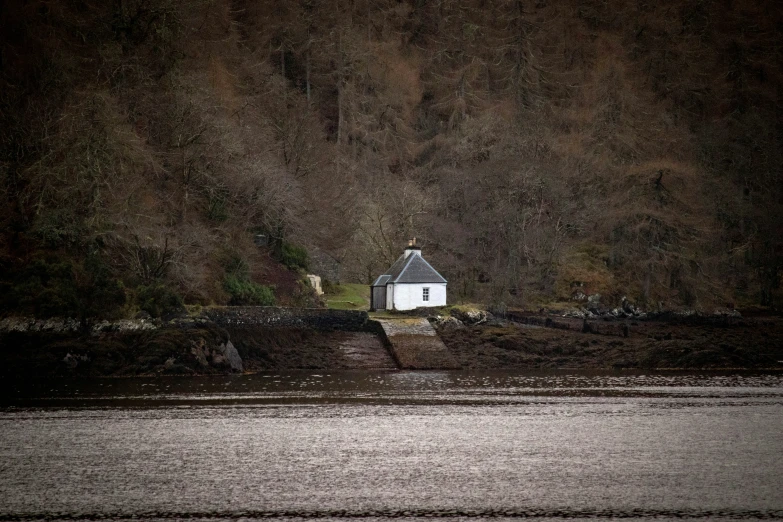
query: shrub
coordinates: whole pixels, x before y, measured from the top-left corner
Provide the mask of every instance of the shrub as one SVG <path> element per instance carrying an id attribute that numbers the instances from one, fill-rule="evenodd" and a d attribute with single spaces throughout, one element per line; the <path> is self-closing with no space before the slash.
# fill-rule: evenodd
<path id="1" fill-rule="evenodd" d="M 247 262 L 239 256 L 234 254 L 229 257 L 225 264 L 225 273 L 223 281 L 223 288 L 230 296 L 229 305 L 250 305 L 271 306 L 275 304 L 275 299 L 273 290 L 269 287 L 255 283 L 250 280 L 250 268 Z"/>
<path id="2" fill-rule="evenodd" d="M 299 268 L 306 271 L 308 268 L 308 255 L 305 248 L 283 242 L 280 255 L 280 262 L 288 268 L 293 270 Z"/>
<path id="3" fill-rule="evenodd" d="M 73 274 L 73 265 L 69 262 L 52 262 L 42 259 L 37 259 L 14 276 L 8 301 L 8 306 L 39 317 L 50 317 L 54 316 L 73 317 L 78 316 L 78 299 Z"/>
<path id="4" fill-rule="evenodd" d="M 210 190 L 208 197 L 207 215 L 208 219 L 217 223 L 225 222 L 229 218 L 228 207 L 228 190 L 224 189 Z"/>
<path id="5" fill-rule="evenodd" d="M 237 278 L 241 280 L 249 280 L 250 274 L 250 269 L 249 265 L 245 260 L 235 253 L 230 253 L 224 263 L 224 269 L 226 274 Z"/>
<path id="6" fill-rule="evenodd" d="M 55 209 L 44 212 L 35 219 L 33 226 L 33 232 L 40 240 L 50 248 L 57 248 L 78 245 L 87 234 L 84 224 L 80 221 L 75 212 L 65 209 Z"/>
<path id="7" fill-rule="evenodd" d="M 82 317 L 93 317 L 116 318 L 121 316 L 127 299 L 124 285 L 119 279 L 115 278 L 99 253 L 95 252 L 88 255 L 83 264 L 83 272 L 78 279 L 82 282 L 76 286 L 79 297 Z"/>
<path id="8" fill-rule="evenodd" d="M 267 286 L 257 284 L 247 279 L 241 277 L 235 274 L 227 274 L 224 279 L 223 287 L 230 296 L 229 304 L 234 305 L 249 305 L 272 306 L 275 304 L 275 299 L 274 294 L 271 288 Z"/>
<path id="9" fill-rule="evenodd" d="M 166 314 L 182 310 L 183 304 L 181 297 L 165 285 L 161 283 L 155 283 L 150 285 L 143 285 L 138 287 L 136 297 L 139 308 L 153 317 L 160 317 Z"/>
<path id="10" fill-rule="evenodd" d="M 4 305 L 15 310 L 41 317 L 74 317 L 83 319 L 92 318 L 115 318 L 121 316 L 126 300 L 125 288 L 121 281 L 114 277 L 98 253 L 92 253 L 81 263 L 75 263 L 69 260 L 62 261 L 55 258 L 38 258 L 12 276 L 9 295 Z"/>

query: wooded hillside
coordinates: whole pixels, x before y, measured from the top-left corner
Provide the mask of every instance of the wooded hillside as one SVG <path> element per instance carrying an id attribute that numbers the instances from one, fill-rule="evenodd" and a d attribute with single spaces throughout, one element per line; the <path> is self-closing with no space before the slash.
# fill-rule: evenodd
<path id="1" fill-rule="evenodd" d="M 127 314 L 141 307 L 159 311 L 170 303 L 269 303 L 297 304 L 310 302 L 296 272 L 309 262 L 311 270 L 333 281 L 368 282 L 395 260 L 408 237 L 416 236 L 427 258 L 449 279 L 451 300 L 481 301 L 497 306 L 527 305 L 598 293 L 609 303 L 626 296 L 644 307 L 780 306 L 783 269 L 783 10 L 775 0 L 537 0 L 371 0 L 293 1 L 207 0 L 5 1 L 0 22 L 0 190 L 2 196 L 0 260 L 5 309 L 46 314 Z M 259 233 L 267 238 L 266 247 L 253 244 Z"/>

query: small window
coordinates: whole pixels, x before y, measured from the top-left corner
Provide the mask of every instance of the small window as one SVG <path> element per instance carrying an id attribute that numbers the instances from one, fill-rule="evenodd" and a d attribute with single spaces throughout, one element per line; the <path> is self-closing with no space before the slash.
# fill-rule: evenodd
<path id="1" fill-rule="evenodd" d="M 422 298 L 424 302 L 429 301 L 429 290 L 431 290 L 427 287 L 426 287 L 424 288 L 423 289 L 423 293 Z"/>

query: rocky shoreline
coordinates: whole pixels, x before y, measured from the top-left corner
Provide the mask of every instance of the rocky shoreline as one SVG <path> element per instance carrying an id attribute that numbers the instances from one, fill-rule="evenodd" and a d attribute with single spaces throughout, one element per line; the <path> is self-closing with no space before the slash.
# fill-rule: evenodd
<path id="1" fill-rule="evenodd" d="M 783 369 L 783 318 L 776 316 L 744 317 L 738 312 L 726 313 L 720 312 L 709 314 L 667 312 L 621 317 L 613 313 L 595 314 L 589 317 L 565 313 L 555 315 L 536 312 L 508 312 L 502 320 L 487 314 L 472 317 L 435 319 L 440 337 L 454 354 L 463 368 L 483 369 L 496 368 L 534 369 L 555 368 L 594 369 Z"/>
<path id="2" fill-rule="evenodd" d="M 105 321 L 87 325 L 71 319 L 3 318 L 0 322 L 0 376 L 61 376 L 110 377 L 173 375 L 209 375 L 285 369 L 338 369 L 355 367 L 349 357 L 345 357 L 341 348 L 347 345 L 376 344 L 379 351 L 384 349 L 375 334 L 366 312 L 331 311 L 323 309 L 295 309 L 275 307 L 224 307 L 206 310 L 195 316 L 184 315 L 164 320 L 147 318 L 109 322 Z"/>
<path id="3" fill-rule="evenodd" d="M 73 320 L 41 320 L 13 318 L 0 319 L 0 376 L 29 377 L 67 376 L 104 377 L 171 375 L 202 375 L 304 369 L 322 370 L 389 368 L 383 336 L 378 334 L 378 324 L 364 312 L 249 307 L 217 309 L 191 317 L 178 317 L 166 321 L 146 319 L 96 323 L 88 327 Z M 621 317 L 611 313 L 587 318 L 564 313 L 511 311 L 500 317 L 478 310 L 452 310 L 449 315 L 434 315 L 432 310 L 413 312 L 428 317 L 460 369 L 537 369 L 556 368 L 579 369 L 783 369 L 783 319 L 778 316 L 744 317 L 740 314 L 651 314 Z"/>

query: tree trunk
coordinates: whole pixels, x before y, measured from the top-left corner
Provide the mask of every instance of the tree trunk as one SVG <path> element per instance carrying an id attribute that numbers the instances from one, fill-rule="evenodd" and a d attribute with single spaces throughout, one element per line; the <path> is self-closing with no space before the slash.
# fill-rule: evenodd
<path id="1" fill-rule="evenodd" d="M 338 62 L 337 83 L 338 111 L 337 134 L 337 142 L 338 144 L 342 143 L 343 110 L 343 95 L 344 97 L 343 88 L 343 67 L 342 44 L 341 34 L 338 34 Z"/>
<path id="2" fill-rule="evenodd" d="M 310 59 L 310 52 L 309 46 L 306 55 L 306 96 L 308 107 L 311 103 L 311 93 L 310 72 L 310 66 L 311 68 Z"/>
<path id="3" fill-rule="evenodd" d="M 284 105 L 287 110 L 287 88 L 286 71 L 285 52 L 285 48 L 284 43 L 281 43 L 280 49 L 281 59 L 281 70 L 283 81 L 283 91 Z"/>
<path id="4" fill-rule="evenodd" d="M 186 153 L 185 148 L 186 147 L 182 146 L 181 151 L 181 159 L 183 179 L 184 186 L 183 199 L 181 213 L 181 222 L 184 222 L 186 218 L 186 212 L 188 203 L 189 195 L 189 177 L 187 169 L 186 158 Z"/>

